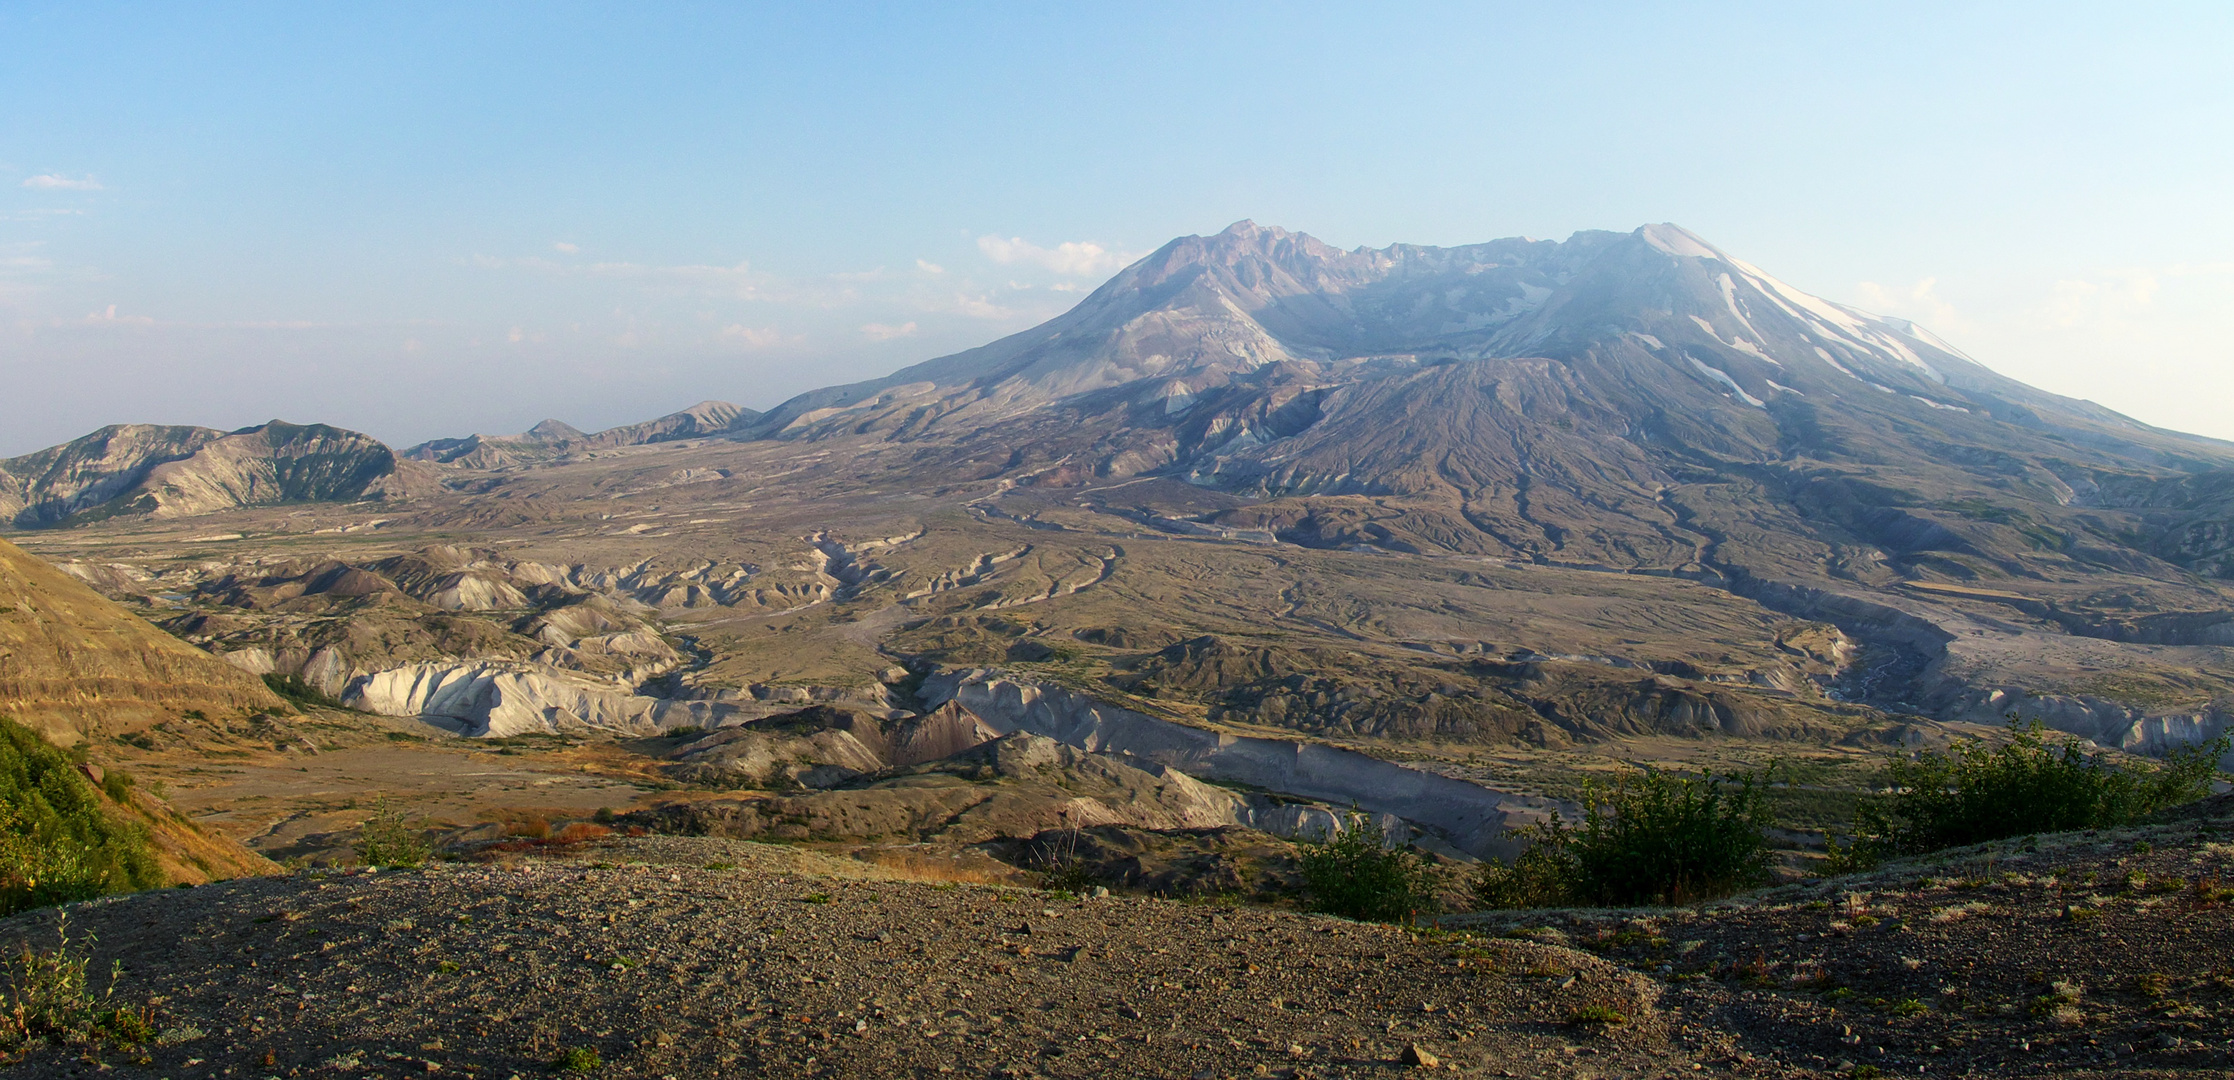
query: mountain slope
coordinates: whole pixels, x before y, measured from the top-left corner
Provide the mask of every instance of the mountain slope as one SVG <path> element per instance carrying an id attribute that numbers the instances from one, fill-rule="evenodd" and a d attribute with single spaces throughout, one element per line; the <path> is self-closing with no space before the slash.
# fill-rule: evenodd
<path id="1" fill-rule="evenodd" d="M 281 702 L 256 678 L 164 632 L 104 598 L 83 583 L 13 545 L 0 540 L 0 711 L 66 746 L 95 734 L 115 734 L 195 711 L 220 720 L 251 710 L 281 708 Z"/>
<path id="2" fill-rule="evenodd" d="M 1564 242 L 1508 240 L 1448 249 L 1404 245 L 1342 252 L 1306 236 L 1242 222 L 1213 237 L 1182 237 L 1127 269 L 1071 311 L 1034 329 L 870 382 L 812 392 L 781 405 L 751 427 L 758 436 L 806 440 L 856 434 L 951 445 L 981 460 L 1004 450 L 1019 478 L 1058 484 L 1159 473 L 1257 498 L 1390 497 L 1462 524 L 1435 546 L 1586 565 L 1668 570 L 1693 565 L 1740 521 L 1680 493 L 1701 484 L 1742 486 L 1741 515 L 1803 544 L 1770 560 L 1780 572 L 1821 571 L 1839 546 L 1877 546 L 1898 557 L 1942 547 L 2010 571 L 2038 548 L 2002 526 L 2090 504 L 2098 491 L 2142 492 L 2178 476 L 2217 475 L 2234 466 L 2234 445 L 2154 429 L 2093 404 L 2050 395 L 1993 373 L 1920 328 L 1811 297 L 1673 225 L 1579 234 Z M 2177 571 L 2095 524 L 2054 525 L 2066 559 L 2111 553 L 2124 570 Z"/>
<path id="3" fill-rule="evenodd" d="M 228 433 L 191 426 L 111 425 L 77 440 L 28 455 L 0 461 L 0 517 L 23 529 L 84 522 L 118 516 L 183 517 L 236 508 L 290 502 L 398 498 L 424 490 L 430 482 L 418 466 L 401 463 L 389 448 L 368 436 L 325 425 L 298 425 L 277 421 Z"/>

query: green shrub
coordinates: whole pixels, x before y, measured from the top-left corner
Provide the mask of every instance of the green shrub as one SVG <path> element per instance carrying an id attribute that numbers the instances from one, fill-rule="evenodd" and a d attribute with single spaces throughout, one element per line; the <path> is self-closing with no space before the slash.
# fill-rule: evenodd
<path id="1" fill-rule="evenodd" d="M 69 756 L 29 728 L 0 717 L 0 915 L 117 892 L 160 887 L 165 883 L 144 828 L 112 819 L 103 806 L 103 796 L 79 772 Z"/>
<path id="2" fill-rule="evenodd" d="M 1926 750 L 1890 761 L 1883 778 L 1884 793 L 1865 800 L 1857 814 L 1852 839 L 1832 845 L 1832 871 L 1864 869 L 1882 858 L 2041 833 L 2126 826 L 2158 810 L 2205 797 L 2230 742 L 2225 738 L 2175 751 L 2157 768 L 2123 767 L 2101 754 L 2088 754 L 2075 736 L 2050 746 L 2043 724 L 2011 722 L 2009 740 L 1995 749 L 1975 740 L 1946 751 Z"/>
<path id="3" fill-rule="evenodd" d="M 1424 856 L 1410 847 L 1389 847 L 1386 831 L 1366 815 L 1352 811 L 1344 828 L 1316 841 L 1301 844 L 1299 867 L 1311 909 L 1363 921 L 1400 922 L 1433 909 L 1434 875 Z"/>
<path id="4" fill-rule="evenodd" d="M 1756 776 L 1683 778 L 1658 771 L 1627 777 L 1609 788 L 1593 788 L 1584 795 L 1585 817 L 1579 828 L 1556 819 L 1526 830 L 1532 845 L 1511 863 L 1485 862 L 1474 885 L 1478 901 L 1488 908 L 1510 908 L 1591 905 L 1683 904 L 1721 896 L 1765 882 L 1772 857 L 1765 831 L 1771 820 L 1764 786 Z"/>
<path id="5" fill-rule="evenodd" d="M 420 866 L 431 857 L 432 849 L 422 833 L 407 822 L 402 811 L 396 808 L 385 798 L 378 803 L 373 816 L 361 827 L 354 849 L 359 861 L 368 866 L 405 867 Z"/>
<path id="6" fill-rule="evenodd" d="M 336 709 L 347 708 L 340 701 L 303 681 L 299 675 L 289 674 L 266 673 L 260 677 L 271 691 L 298 708 L 313 707 Z"/>
<path id="7" fill-rule="evenodd" d="M 135 785 L 135 780 L 131 775 L 121 770 L 109 769 L 104 772 L 101 786 L 104 793 L 113 801 L 120 804 L 128 804 L 131 790 Z"/>

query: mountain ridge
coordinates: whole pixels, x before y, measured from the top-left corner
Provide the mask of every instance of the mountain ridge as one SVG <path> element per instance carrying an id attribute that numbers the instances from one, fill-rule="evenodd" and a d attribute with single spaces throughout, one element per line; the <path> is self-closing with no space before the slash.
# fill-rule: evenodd
<path id="1" fill-rule="evenodd" d="M 110 425 L 68 443 L 0 462 L 0 519 L 21 529 L 83 524 L 115 516 L 183 517 L 236 508 L 292 502 L 406 498 L 429 489 L 433 481 L 423 466 L 400 461 L 388 446 L 360 433 L 321 424 L 300 425 L 277 420 L 228 432 L 203 427 L 126 424 Z"/>

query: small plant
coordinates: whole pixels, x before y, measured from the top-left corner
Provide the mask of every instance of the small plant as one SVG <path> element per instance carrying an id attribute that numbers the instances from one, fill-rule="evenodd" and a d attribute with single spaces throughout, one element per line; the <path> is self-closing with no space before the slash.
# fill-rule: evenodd
<path id="1" fill-rule="evenodd" d="M 817 892 L 808 894 L 804 899 L 805 903 L 818 905 L 832 902 L 832 895 L 825 893 Z"/>
<path id="2" fill-rule="evenodd" d="M 589 1073 L 602 1067 L 603 1063 L 601 1056 L 593 1047 L 571 1047 L 562 1051 L 553 1063 L 553 1070 L 563 1073 Z"/>
<path id="3" fill-rule="evenodd" d="M 1368 816 L 1352 810 L 1344 827 L 1315 842 L 1303 842 L 1298 860 L 1312 909 L 1362 921 L 1401 922 L 1433 906 L 1433 874 L 1423 855 L 1407 847 L 1390 847 L 1385 829 Z"/>
<path id="4" fill-rule="evenodd" d="M 1042 888 L 1053 891 L 1084 893 L 1098 882 L 1091 868 L 1080 855 L 1082 832 L 1070 819 L 1069 810 L 1064 810 L 1059 812 L 1065 823 L 1061 828 L 1046 831 L 1033 838 L 1032 844 L 1035 849 L 1031 859 L 1038 865 Z"/>
<path id="5" fill-rule="evenodd" d="M 82 1045 L 103 1042 L 140 1046 L 154 1037 L 152 1008 L 116 1005 L 113 1000 L 121 969 L 120 961 L 111 965 L 107 987 L 96 995 L 89 972 L 91 958 L 73 953 L 65 921 L 57 927 L 59 942 L 54 951 L 38 952 L 26 945 L 19 957 L 8 966 L 8 986 L 0 995 L 0 1051 L 9 1051 L 41 1042 Z"/>
<path id="6" fill-rule="evenodd" d="M 457 973 L 460 969 L 460 965 L 453 961 L 444 960 L 437 963 L 435 967 L 435 972 L 443 974 L 452 974 Z"/>
<path id="7" fill-rule="evenodd" d="M 1591 905 L 1683 904 L 1723 896 L 1765 881 L 1773 857 L 1766 834 L 1771 817 L 1763 781 L 1757 776 L 1687 778 L 1650 771 L 1586 793 L 1584 822 L 1573 828 L 1556 818 L 1528 830 L 1534 843 L 1511 863 L 1486 862 L 1475 883 L 1477 899 L 1492 908 Z"/>
<path id="8" fill-rule="evenodd" d="M 2030 1005 L 2030 1011 L 2034 1016 L 2048 1017 L 2062 1010 L 2074 1009 L 2083 998 L 2083 989 L 2079 984 L 2066 980 L 2057 980 L 2050 984 L 2048 993 L 2034 998 Z"/>
<path id="9" fill-rule="evenodd" d="M 617 815 L 611 807 L 599 807 L 592 815 L 593 822 L 603 825 L 612 825 Z"/>
<path id="10" fill-rule="evenodd" d="M 1849 1071 L 1848 1076 L 1853 1080 L 1876 1080 L 1883 1075 L 1882 1070 L 1878 1066 L 1867 1064 L 1857 1064 Z"/>
<path id="11" fill-rule="evenodd" d="M 1568 1020 L 1569 1024 L 1584 1025 L 1602 1025 L 1611 1026 L 1627 1023 L 1629 1018 L 1612 1006 L 1603 1004 L 1591 1004 L 1579 1007 L 1569 1014 Z"/>
<path id="12" fill-rule="evenodd" d="M 1921 999 L 1910 997 L 1888 1001 L 1884 1006 L 1884 1011 L 1891 1015 L 1899 1017 L 1910 1017 L 1920 1015 L 1929 1010 L 1927 1005 Z"/>
<path id="13" fill-rule="evenodd" d="M 414 867 L 424 864 L 431 856 L 433 850 L 421 832 L 407 822 L 402 811 L 383 798 L 376 806 L 373 816 L 362 826 L 354 852 L 365 866 L 395 867 Z"/>

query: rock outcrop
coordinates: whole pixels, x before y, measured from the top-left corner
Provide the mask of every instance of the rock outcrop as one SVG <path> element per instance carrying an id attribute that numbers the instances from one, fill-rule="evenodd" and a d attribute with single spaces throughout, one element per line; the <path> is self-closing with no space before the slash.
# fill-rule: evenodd
<path id="1" fill-rule="evenodd" d="M 1506 854 L 1515 848 L 1510 829 L 1543 820 L 1558 808 L 1551 800 L 1502 792 L 1324 744 L 1236 735 L 1196 728 L 1100 702 L 1068 690 L 983 669 L 940 674 L 924 681 L 923 699 L 932 704 L 958 703 L 996 730 L 1041 735 L 1073 747 L 1159 765 L 1213 781 L 1238 783 L 1338 806 L 1354 806 L 1425 827 L 1459 851 L 1472 855 Z M 1242 821 L 1288 835 L 1304 829 L 1308 822 Z"/>
<path id="2" fill-rule="evenodd" d="M 1319 835 L 1341 826 L 1330 808 L 1207 784 L 1170 765 L 1126 754 L 1095 752 L 1029 732 L 1013 731 L 953 755 L 928 762 L 842 777 L 843 766 L 802 775 L 828 790 L 769 798 L 693 800 L 642 812 L 636 819 L 672 833 L 797 840 L 833 837 L 889 838 L 976 845 L 1001 838 L 1032 837 L 1048 830 L 1116 826 L 1161 830 L 1245 826 L 1281 835 Z M 859 740 L 850 746 L 826 739 L 824 748 L 868 765 L 877 755 L 867 746 L 878 738 L 874 724 L 808 716 L 797 723 Z M 760 722 L 771 727 L 793 719 L 788 717 Z"/>
<path id="3" fill-rule="evenodd" d="M 523 734 L 596 730 L 631 735 L 654 734 L 669 727 L 713 727 L 738 713 L 734 705 L 712 701 L 680 701 L 637 694 L 625 686 L 538 664 L 483 661 L 407 665 L 361 676 L 350 682 L 341 700 L 350 707 L 383 715 L 420 718 L 470 737 L 505 737 Z"/>

